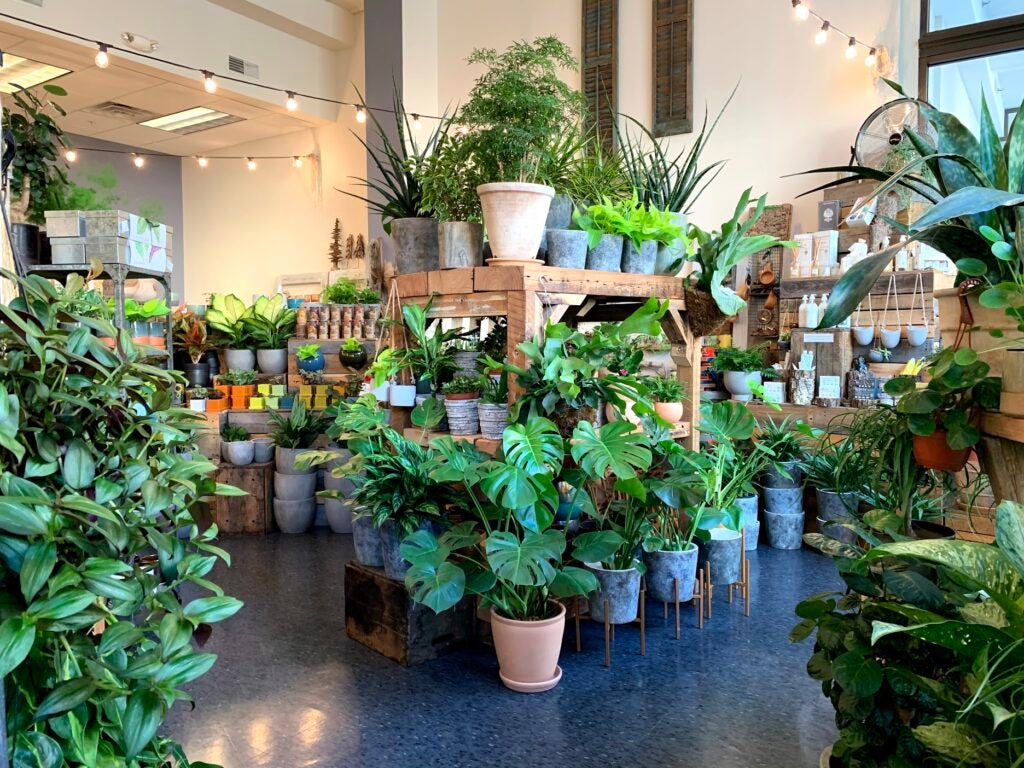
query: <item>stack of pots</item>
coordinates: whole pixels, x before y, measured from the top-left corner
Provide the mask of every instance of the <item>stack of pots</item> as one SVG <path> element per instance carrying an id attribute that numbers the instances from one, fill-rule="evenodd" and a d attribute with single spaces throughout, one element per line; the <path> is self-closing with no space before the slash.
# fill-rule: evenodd
<path id="1" fill-rule="evenodd" d="M 818 515 L 817 520 L 820 532 L 832 538 L 851 544 L 855 544 L 857 540 L 857 533 L 841 524 L 847 522 L 857 522 L 855 511 L 858 509 L 860 498 L 856 491 L 838 492 L 834 490 L 818 488 L 816 492 Z"/>
<path id="2" fill-rule="evenodd" d="M 447 416 L 448 428 L 451 434 L 457 436 L 474 435 L 480 433 L 480 424 L 478 408 L 479 398 L 479 393 L 455 393 L 445 395 L 444 404 Z"/>
<path id="3" fill-rule="evenodd" d="M 588 236 L 583 230 L 570 230 L 572 222 L 573 202 L 567 195 L 559 194 L 553 198 L 545 226 L 545 246 L 547 261 L 550 266 L 564 268 L 581 269 L 586 268 Z"/>
<path id="4" fill-rule="evenodd" d="M 313 524 L 316 513 L 316 499 L 317 471 L 313 468 L 303 473 L 295 469 L 295 461 L 298 455 L 309 450 L 308 448 L 288 448 L 277 446 L 275 454 L 274 493 L 274 515 L 279 529 L 284 533 L 305 533 Z"/>
<path id="5" fill-rule="evenodd" d="M 325 515 L 327 522 L 332 531 L 336 533 L 353 533 L 353 499 L 354 483 L 349 476 L 337 477 L 332 472 L 352 459 L 351 451 L 340 448 L 336 450 L 337 456 L 324 470 L 324 489 L 338 493 L 344 499 L 324 498 Z"/>
<path id="6" fill-rule="evenodd" d="M 778 549 L 797 549 L 801 547 L 804 524 L 802 477 L 803 473 L 798 460 L 779 462 L 767 470 L 762 478 L 767 534 L 770 547 Z"/>
<path id="7" fill-rule="evenodd" d="M 760 523 L 758 517 L 758 495 L 753 495 L 737 498 L 736 503 L 741 510 L 741 529 L 745 531 L 745 551 L 752 551 L 757 549 L 760 530 Z"/>

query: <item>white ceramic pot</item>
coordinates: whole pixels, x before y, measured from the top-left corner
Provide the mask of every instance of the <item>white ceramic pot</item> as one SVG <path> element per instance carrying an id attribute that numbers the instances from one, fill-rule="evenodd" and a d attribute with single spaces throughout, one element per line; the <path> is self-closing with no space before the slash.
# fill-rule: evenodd
<path id="1" fill-rule="evenodd" d="M 906 328 L 907 337 L 909 346 L 915 348 L 924 344 L 927 339 L 928 334 L 928 330 L 927 326 L 918 326 L 908 325 Z"/>
<path id="2" fill-rule="evenodd" d="M 476 188 L 481 202 L 485 227 L 494 259 L 536 260 L 544 232 L 545 223 L 554 193 L 554 189 L 545 185 L 517 182 L 484 183 Z"/>
<path id="3" fill-rule="evenodd" d="M 752 394 L 751 383 L 759 385 L 762 383 L 762 376 L 760 371 L 753 372 L 739 371 L 730 371 L 724 373 L 723 378 L 726 389 L 733 397 L 732 399 L 743 402 L 751 400 Z"/>
<path id="4" fill-rule="evenodd" d="M 203 413 L 207 411 L 207 401 L 204 397 L 203 399 L 189 399 L 189 408 L 191 411 Z"/>
<path id="5" fill-rule="evenodd" d="M 406 407 L 415 407 L 416 387 L 413 385 L 407 385 L 391 384 L 388 397 L 391 406 Z"/>
<path id="6" fill-rule="evenodd" d="M 891 329 L 885 328 L 879 328 L 879 335 L 882 345 L 888 349 L 892 349 L 898 346 L 902 335 L 900 328 Z"/>
<path id="7" fill-rule="evenodd" d="M 381 386 L 374 388 L 371 387 L 369 390 L 376 398 L 379 403 L 383 403 L 387 402 L 389 397 L 390 383 L 385 381 Z"/>
<path id="8" fill-rule="evenodd" d="M 862 346 L 866 346 L 870 345 L 874 338 L 874 326 L 860 326 L 852 328 L 855 341 Z"/>

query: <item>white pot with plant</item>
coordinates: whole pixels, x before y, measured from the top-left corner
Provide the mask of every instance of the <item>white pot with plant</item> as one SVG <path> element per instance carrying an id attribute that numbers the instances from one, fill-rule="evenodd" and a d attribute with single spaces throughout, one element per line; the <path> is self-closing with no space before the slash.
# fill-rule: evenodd
<path id="1" fill-rule="evenodd" d="M 206 323 L 212 328 L 220 332 L 227 340 L 227 347 L 225 351 L 225 360 L 228 370 L 253 371 L 256 367 L 256 356 L 253 349 L 248 321 L 252 314 L 253 307 L 249 306 L 234 294 L 212 294 L 211 305 L 206 314 Z"/>
<path id="2" fill-rule="evenodd" d="M 649 398 L 653 404 L 656 413 L 662 418 L 672 424 L 677 424 L 682 421 L 684 410 L 685 389 L 677 379 L 668 377 L 653 376 L 645 377 L 642 381 L 647 390 Z"/>
<path id="3" fill-rule="evenodd" d="M 760 345 L 747 349 L 742 349 L 735 347 L 720 348 L 715 351 L 715 356 L 712 361 L 712 369 L 721 375 L 726 389 L 737 401 L 749 401 L 753 393 L 752 386 L 760 386 L 762 382 L 762 371 L 764 367 L 764 346 Z"/>
<path id="4" fill-rule="evenodd" d="M 189 409 L 195 412 L 201 413 L 205 413 L 207 409 L 208 390 L 204 387 L 195 387 L 187 391 L 188 399 Z"/>
<path id="5" fill-rule="evenodd" d="M 288 308 L 286 297 L 282 294 L 277 294 L 271 297 L 260 296 L 252 308 L 252 312 L 246 320 L 250 336 L 256 347 L 257 363 L 262 374 L 281 374 L 287 372 L 288 341 L 294 333 L 296 322 L 296 311 Z"/>
<path id="6" fill-rule="evenodd" d="M 246 466 L 254 462 L 255 446 L 250 434 L 245 428 L 227 424 L 221 431 L 222 455 L 229 463 L 235 466 Z"/>
<path id="7" fill-rule="evenodd" d="M 481 395 L 477 405 L 481 436 L 487 439 L 501 440 L 509 421 L 507 373 L 503 373 L 497 377 L 483 377 Z"/>

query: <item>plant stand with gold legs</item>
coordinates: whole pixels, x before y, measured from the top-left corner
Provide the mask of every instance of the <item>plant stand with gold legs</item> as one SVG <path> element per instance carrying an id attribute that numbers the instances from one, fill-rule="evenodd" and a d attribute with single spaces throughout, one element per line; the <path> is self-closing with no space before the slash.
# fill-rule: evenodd
<path id="1" fill-rule="evenodd" d="M 689 602 L 697 609 L 698 629 L 704 629 L 704 614 L 705 596 L 707 589 L 705 585 L 705 569 L 698 569 L 692 597 Z M 681 602 L 679 598 L 679 579 L 674 577 L 673 582 L 675 617 L 675 640 L 681 639 Z M 668 620 L 669 610 L 669 602 L 663 603 L 664 618 Z"/>

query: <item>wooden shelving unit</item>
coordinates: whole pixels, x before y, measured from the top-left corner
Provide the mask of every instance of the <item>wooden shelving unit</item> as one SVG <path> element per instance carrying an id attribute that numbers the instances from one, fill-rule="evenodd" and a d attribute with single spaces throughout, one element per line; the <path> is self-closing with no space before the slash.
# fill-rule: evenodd
<path id="1" fill-rule="evenodd" d="M 310 344 L 318 345 L 326 360 L 326 366 L 323 372 L 325 381 L 332 384 L 356 376 L 362 376 L 364 369 L 354 369 L 344 365 L 339 360 L 338 353 L 346 340 L 340 339 L 313 339 L 291 338 L 288 343 L 288 360 L 287 383 L 289 387 L 299 387 L 303 382 L 297 362 L 296 353 L 299 347 Z M 368 356 L 368 364 L 373 359 L 376 349 L 376 339 L 359 339 L 360 343 Z"/>
<path id="2" fill-rule="evenodd" d="M 844 406 L 834 407 L 823 407 L 811 405 L 780 404 L 776 406 L 758 402 L 748 404 L 750 412 L 759 420 L 772 420 L 779 422 L 787 418 L 794 420 L 800 420 L 813 427 L 823 429 L 835 418 L 857 412 L 857 408 Z"/>

